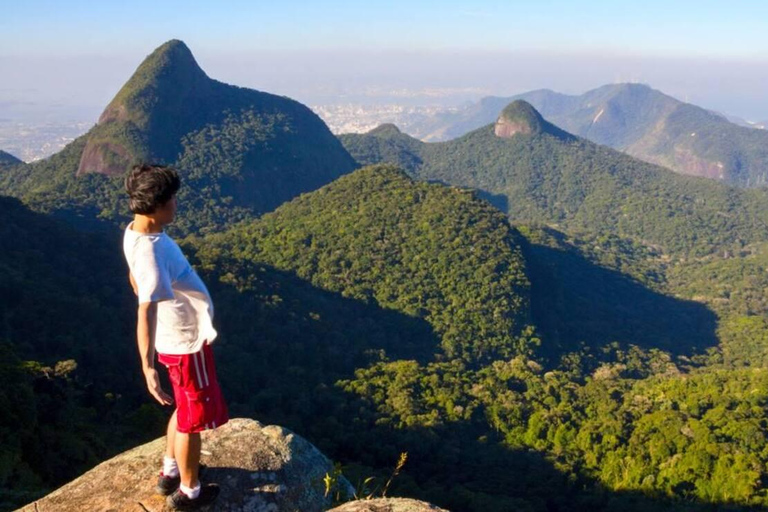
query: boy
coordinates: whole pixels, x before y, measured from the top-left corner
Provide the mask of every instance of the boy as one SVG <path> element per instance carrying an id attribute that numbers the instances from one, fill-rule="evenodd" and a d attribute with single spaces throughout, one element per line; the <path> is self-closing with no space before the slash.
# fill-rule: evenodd
<path id="1" fill-rule="evenodd" d="M 213 305 L 207 289 L 178 246 L 162 229 L 175 219 L 176 193 L 181 185 L 177 171 L 169 167 L 142 164 L 135 166 L 127 175 L 125 185 L 134 219 L 125 229 L 123 249 L 130 270 L 129 279 L 138 299 L 137 339 L 143 371 L 150 394 L 162 405 L 171 405 L 175 400 L 176 408 L 168 423 L 166 451 L 157 487 L 158 492 L 168 496 L 168 504 L 178 510 L 193 510 L 212 503 L 220 492 L 216 483 L 202 486 L 198 478 L 201 445 L 200 431 L 224 425 L 228 420 L 228 413 L 217 379 L 210 345 L 218 335 L 212 325 Z M 156 350 L 159 362 L 167 367 L 173 390 L 174 400 L 162 389 L 154 364 Z"/>

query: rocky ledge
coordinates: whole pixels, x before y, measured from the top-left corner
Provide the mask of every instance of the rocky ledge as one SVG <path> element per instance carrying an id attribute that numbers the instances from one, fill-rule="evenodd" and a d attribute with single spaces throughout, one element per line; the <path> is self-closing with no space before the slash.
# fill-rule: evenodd
<path id="1" fill-rule="evenodd" d="M 364 500 L 349 502 L 328 512 L 448 512 L 446 510 L 427 503 L 415 500 L 402 498 L 391 498 L 385 499 L 380 499 Z"/>
<path id="2" fill-rule="evenodd" d="M 332 471 L 333 465 L 322 453 L 306 440 L 286 429 L 278 426 L 265 426 L 251 419 L 233 419 L 228 424 L 213 431 L 204 432 L 202 436 L 202 462 L 208 466 L 203 480 L 219 483 L 222 492 L 216 503 L 207 508 L 211 511 L 248 512 L 279 512 L 283 511 L 322 512 L 331 507 L 330 499 L 325 496 L 324 476 Z M 103 463 L 45 497 L 22 508 L 22 512 L 164 512 L 168 510 L 164 497 L 154 491 L 164 450 L 164 437 L 127 451 Z M 352 497 L 353 489 L 342 476 L 340 483 L 342 494 Z"/>

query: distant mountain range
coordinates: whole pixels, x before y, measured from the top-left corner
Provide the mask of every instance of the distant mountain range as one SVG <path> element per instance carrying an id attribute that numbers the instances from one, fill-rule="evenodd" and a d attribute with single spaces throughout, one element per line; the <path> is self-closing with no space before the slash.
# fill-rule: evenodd
<path id="1" fill-rule="evenodd" d="M 736 116 L 728 115 L 724 115 L 729 121 L 740 126 L 751 128 L 759 129 L 763 130 L 768 129 L 768 121 L 749 121 L 743 118 Z"/>
<path id="2" fill-rule="evenodd" d="M 570 134 L 548 122 L 528 102 L 517 100 L 505 107 L 494 123 L 447 142 L 425 143 L 402 133 L 391 125 L 380 127 L 366 134 L 341 135 L 340 139 L 353 156 L 362 164 L 389 162 L 400 165 L 416 178 L 480 189 L 515 222 L 542 222 L 570 229 L 613 233 L 662 247 L 666 252 L 704 255 L 726 247 L 735 249 L 764 240 L 768 222 L 767 194 L 762 190 L 742 190 L 709 180 L 680 175 Z"/>
<path id="3" fill-rule="evenodd" d="M 317 115 L 305 106 L 289 98 L 225 84 L 207 77 L 184 42 L 173 40 L 162 45 L 146 58 L 105 109 L 95 126 L 60 152 L 43 161 L 19 166 L 0 175 L 0 193 L 18 196 L 44 210 L 95 208 L 102 218 L 116 219 L 126 215 L 122 177 L 131 165 L 140 161 L 174 164 L 181 170 L 186 185 L 180 194 L 195 217 L 181 215 L 177 229 L 190 232 L 263 213 L 304 192 L 315 189 L 352 170 L 355 163 Z"/>
<path id="4" fill-rule="evenodd" d="M 538 90 L 510 97 L 488 97 L 457 112 L 438 115 L 418 128 L 418 137 L 428 141 L 442 141 L 455 138 L 494 121 L 504 107 L 516 99 L 522 99 L 530 103 L 548 120 L 571 133 L 614 148 L 646 161 L 670 168 L 679 173 L 707 177 L 746 187 L 761 186 L 768 183 L 768 132 L 735 125 L 722 115 L 678 100 L 645 85 L 635 84 L 605 85 L 578 96 L 565 95 L 549 90 Z"/>

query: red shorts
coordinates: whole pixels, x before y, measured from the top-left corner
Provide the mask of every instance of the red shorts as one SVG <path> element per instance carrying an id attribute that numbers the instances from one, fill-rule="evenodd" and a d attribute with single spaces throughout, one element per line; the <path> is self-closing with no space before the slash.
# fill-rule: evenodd
<path id="1" fill-rule="evenodd" d="M 192 354 L 178 355 L 158 354 L 158 361 L 167 367 L 174 394 L 177 410 L 177 431 L 181 433 L 194 433 L 218 427 L 228 422 L 228 410 L 223 398 L 216 375 L 213 354 L 210 345 L 205 344 L 199 352 Z"/>

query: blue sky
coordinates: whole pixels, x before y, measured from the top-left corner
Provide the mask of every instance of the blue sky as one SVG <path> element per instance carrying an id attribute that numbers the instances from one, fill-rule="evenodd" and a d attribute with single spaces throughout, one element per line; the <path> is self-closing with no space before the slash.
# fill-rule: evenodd
<path id="1" fill-rule="evenodd" d="M 351 94 L 350 89 L 407 87 L 415 90 L 433 87 L 476 92 L 456 95 L 445 101 L 456 101 L 483 94 L 511 94 L 540 86 L 574 94 L 613 81 L 641 81 L 682 98 L 750 118 L 768 118 L 768 100 L 763 92 L 768 79 L 768 0 L 567 1 L 561 0 L 513 1 L 328 1 L 324 2 L 204 1 L 25 1 L 5 2 L 0 22 L 0 105 L 34 96 L 41 102 L 52 101 L 103 107 L 146 55 L 169 38 L 184 39 L 210 76 L 237 84 L 294 96 L 305 102 L 324 101 L 335 95 Z"/>
<path id="2" fill-rule="evenodd" d="M 209 49 L 226 50 L 347 48 L 428 50 L 461 48 L 479 50 L 537 49 L 554 52 L 595 51 L 641 55 L 710 56 L 750 59 L 768 55 L 768 2 L 758 0 L 574 1 L 556 0 L 508 1 L 364 1 L 185 1 L 44 1 L 28 0 L 21 2 L 6 2 L 0 22 L 0 52 L 5 54 L 42 53 L 66 55 L 89 53 L 117 53 L 150 49 L 172 36 Z"/>

